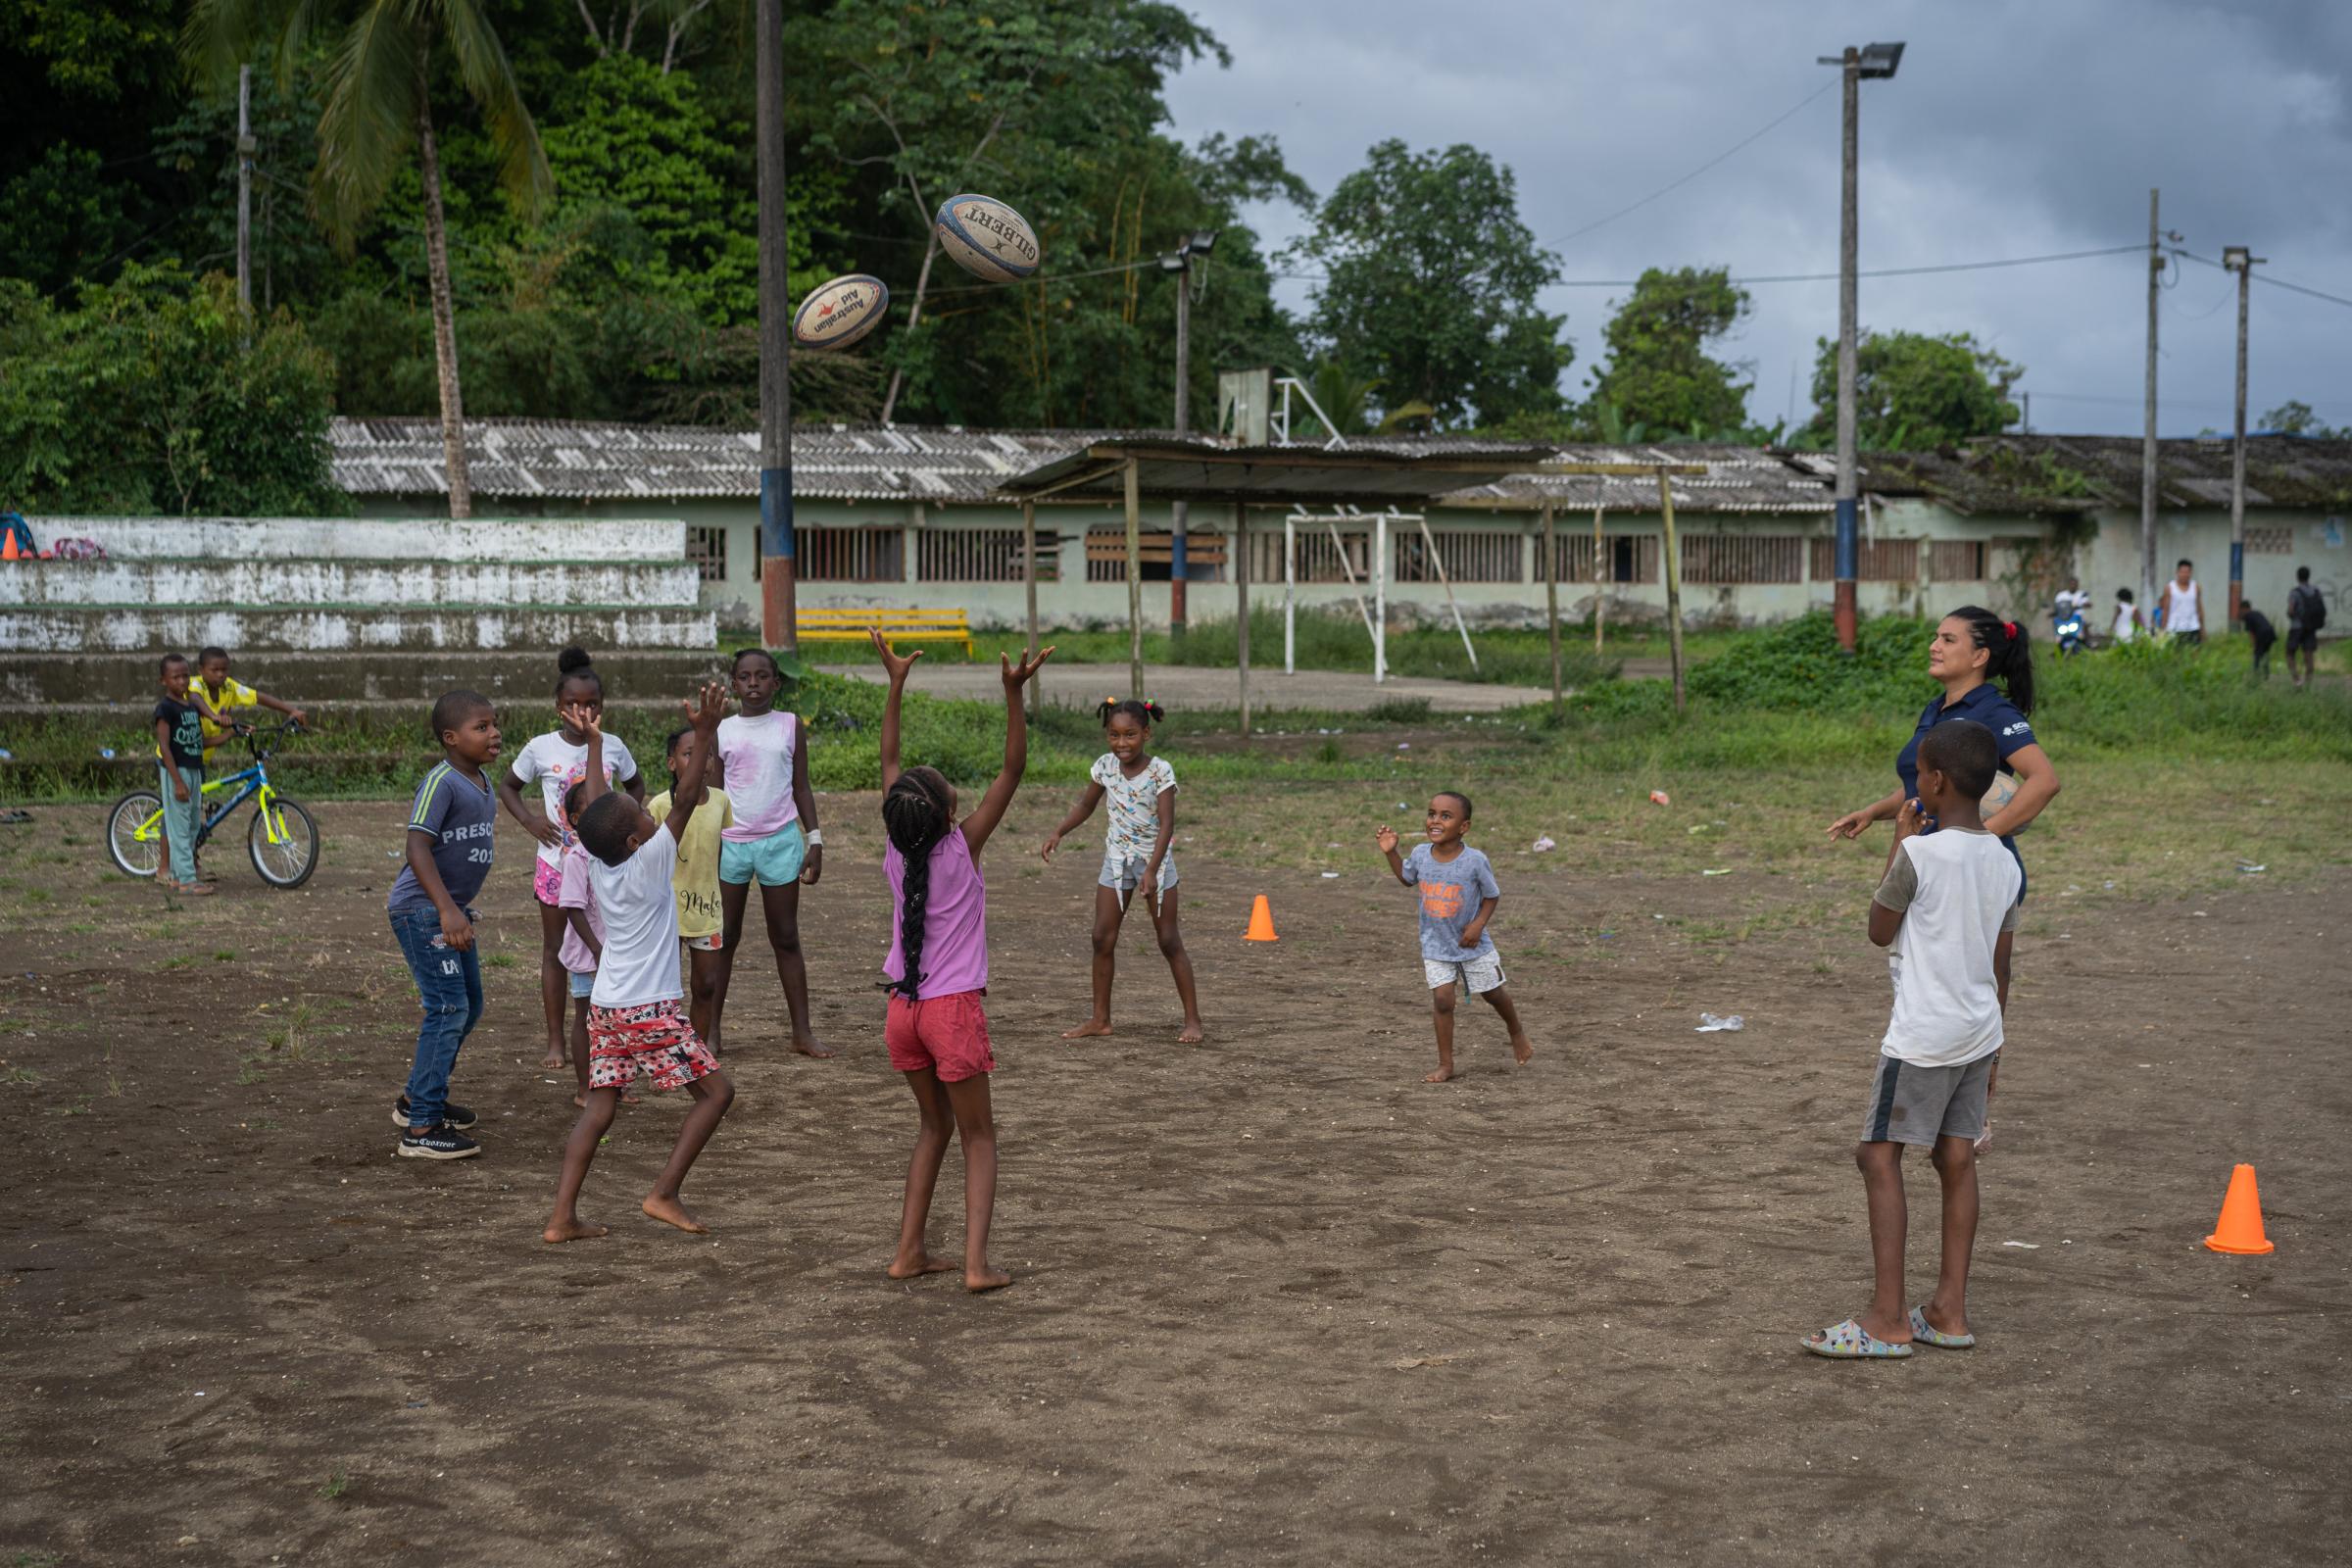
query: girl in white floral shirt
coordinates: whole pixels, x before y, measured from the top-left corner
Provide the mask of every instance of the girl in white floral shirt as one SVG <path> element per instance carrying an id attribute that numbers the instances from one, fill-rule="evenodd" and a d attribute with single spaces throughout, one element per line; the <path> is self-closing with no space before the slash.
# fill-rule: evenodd
<path id="1" fill-rule="evenodd" d="M 1077 828 L 1107 799 L 1104 856 L 1098 881 L 1092 962 L 1093 1013 L 1085 1023 L 1064 1033 L 1064 1039 L 1110 1035 L 1110 999 L 1118 935 L 1132 894 L 1142 889 L 1152 911 L 1160 950 L 1167 959 L 1185 1014 L 1179 1043 L 1199 1043 L 1204 1037 L 1190 960 L 1182 941 L 1178 915 L 1178 872 L 1170 852 L 1175 826 L 1175 774 L 1167 760 L 1150 754 L 1152 726 L 1166 716 L 1157 704 L 1136 699 L 1106 699 L 1098 709 L 1109 750 L 1092 765 L 1089 782 L 1066 817 L 1046 840 L 1041 854 L 1050 862 L 1063 836 Z"/>

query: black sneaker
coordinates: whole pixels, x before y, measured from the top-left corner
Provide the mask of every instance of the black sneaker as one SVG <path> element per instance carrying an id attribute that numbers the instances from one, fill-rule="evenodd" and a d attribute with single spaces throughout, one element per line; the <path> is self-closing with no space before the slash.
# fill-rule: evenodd
<path id="1" fill-rule="evenodd" d="M 438 1159 L 458 1159 L 474 1156 L 480 1152 L 478 1144 L 444 1124 L 420 1132 L 412 1130 L 404 1134 L 399 1143 L 398 1152 L 399 1156 Z"/>
<path id="2" fill-rule="evenodd" d="M 454 1102 L 445 1102 L 442 1120 L 443 1125 L 461 1131 L 471 1129 L 477 1122 L 477 1115 L 472 1108 Z M 405 1128 L 410 1126 L 410 1100 L 404 1093 L 397 1100 L 391 1114 L 394 1125 Z"/>

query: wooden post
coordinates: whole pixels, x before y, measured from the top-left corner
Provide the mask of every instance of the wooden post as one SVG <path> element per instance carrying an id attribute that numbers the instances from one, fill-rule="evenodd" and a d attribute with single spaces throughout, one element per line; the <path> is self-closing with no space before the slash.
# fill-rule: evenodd
<path id="1" fill-rule="evenodd" d="M 1140 509 L 1138 462 L 1130 457 L 1124 467 L 1125 541 L 1126 570 L 1130 625 L 1131 695 L 1140 700 L 1144 697 L 1143 633 L 1141 616 Z"/>
<path id="2" fill-rule="evenodd" d="M 1594 617 L 1594 652 L 1596 659 L 1603 655 L 1603 625 L 1605 614 L 1605 596 L 1606 570 L 1604 561 L 1605 547 L 1603 535 L 1603 506 L 1595 505 L 1593 518 L 1593 581 L 1595 589 Z"/>
<path id="3" fill-rule="evenodd" d="M 1040 645 L 1039 633 L 1036 564 L 1036 510 L 1034 501 L 1024 501 L 1022 506 L 1024 577 L 1026 619 L 1026 652 L 1033 659 Z M 1033 721 L 1040 715 L 1042 709 L 1042 680 L 1033 680 L 1029 685 L 1029 710 Z"/>
<path id="4" fill-rule="evenodd" d="M 1661 509 L 1668 627 L 1674 703 L 1678 713 L 1685 709 L 1685 675 L 1680 589 L 1681 573 L 1669 475 L 1662 466 L 1656 473 Z"/>
<path id="5" fill-rule="evenodd" d="M 1547 502 L 1542 507 L 1543 543 L 1553 713 L 1556 719 L 1560 714 L 1563 701 L 1562 660 L 1559 621 L 1555 519 L 1553 506 Z"/>
<path id="6" fill-rule="evenodd" d="M 1296 542 L 1295 519 L 1298 513 L 1285 514 L 1283 530 L 1284 544 L 1284 673 L 1295 674 L 1296 574 Z"/>
<path id="7" fill-rule="evenodd" d="M 1373 526 L 1373 559 L 1370 564 L 1374 590 L 1374 678 L 1376 686 L 1386 681 L 1387 669 L 1385 652 L 1389 541 L 1387 512 L 1375 515 Z"/>
<path id="8" fill-rule="evenodd" d="M 1246 741 L 1250 735 L 1250 614 L 1249 597 L 1250 553 L 1247 532 L 1247 510 L 1237 502 L 1234 507 L 1235 580 L 1237 589 L 1237 630 L 1241 734 Z"/>

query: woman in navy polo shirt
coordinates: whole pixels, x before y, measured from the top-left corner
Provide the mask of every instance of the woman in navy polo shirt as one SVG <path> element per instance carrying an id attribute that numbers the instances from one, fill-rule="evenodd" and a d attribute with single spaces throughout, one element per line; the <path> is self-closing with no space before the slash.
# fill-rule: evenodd
<path id="1" fill-rule="evenodd" d="M 2016 857 L 2014 835 L 2031 823 L 2059 792 L 2060 784 L 2052 762 L 2036 742 L 2028 717 L 2034 705 L 2034 675 L 2026 628 L 1972 605 L 1953 612 L 1938 623 L 1929 649 L 1929 672 L 1943 688 L 1941 695 L 1929 703 L 1895 762 L 1901 788 L 1873 805 L 1839 818 L 1828 828 L 1832 839 L 1854 839 L 1874 821 L 1893 819 L 1917 789 L 1917 756 L 1922 738 L 1936 723 L 1965 718 L 1984 725 L 1994 736 L 2003 770 L 2016 776 L 2016 794 L 2000 811 L 1985 815 L 1985 824 Z"/>

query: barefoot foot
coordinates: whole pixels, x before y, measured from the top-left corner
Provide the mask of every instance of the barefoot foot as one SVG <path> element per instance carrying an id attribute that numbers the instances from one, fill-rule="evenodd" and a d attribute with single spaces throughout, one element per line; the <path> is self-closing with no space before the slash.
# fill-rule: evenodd
<path id="1" fill-rule="evenodd" d="M 905 1280 L 935 1273 L 950 1271 L 960 1265 L 933 1257 L 926 1252 L 918 1252 L 911 1259 L 903 1255 L 894 1259 L 887 1269 L 888 1276 L 895 1280 Z"/>
<path id="2" fill-rule="evenodd" d="M 792 1049 L 795 1053 L 817 1059 L 830 1059 L 835 1054 L 831 1049 L 824 1047 L 812 1040 L 795 1040 L 792 1045 Z"/>
<path id="3" fill-rule="evenodd" d="M 674 1197 L 665 1198 L 656 1195 L 643 1200 L 641 1210 L 648 1216 L 692 1234 L 708 1234 L 708 1228 L 697 1218 Z"/>
<path id="4" fill-rule="evenodd" d="M 968 1293 L 978 1294 L 1004 1288 L 1012 1284 L 1012 1277 L 1004 1271 L 992 1268 L 985 1268 L 976 1272 L 967 1268 L 965 1272 L 965 1284 Z"/>
<path id="5" fill-rule="evenodd" d="M 543 1241 L 550 1244 L 560 1244 L 578 1240 L 599 1238 L 608 1234 L 608 1227 L 585 1223 L 575 1217 L 571 1219 L 551 1221 L 543 1233 Z"/>
<path id="6" fill-rule="evenodd" d="M 1194 1020 L 1187 1023 L 1177 1038 L 1178 1044 L 1200 1044 L 1204 1039 L 1204 1028 L 1200 1021 Z"/>
<path id="7" fill-rule="evenodd" d="M 1454 1075 L 1454 1069 L 1449 1066 L 1442 1066 L 1426 1075 L 1423 1081 L 1430 1084 L 1441 1084 L 1451 1080 Z"/>
<path id="8" fill-rule="evenodd" d="M 1107 1019 L 1091 1018 L 1088 1021 L 1074 1028 L 1063 1032 L 1061 1038 L 1066 1039 L 1076 1039 L 1111 1036 L 1112 1028 L 1110 1023 Z"/>
<path id="9" fill-rule="evenodd" d="M 1536 1051 L 1531 1041 L 1524 1036 L 1513 1037 L 1510 1043 L 1514 1056 L 1518 1064 L 1524 1066 L 1532 1060 Z"/>
<path id="10" fill-rule="evenodd" d="M 567 1064 L 567 1057 L 558 1051 L 552 1049 L 543 1055 L 540 1065 L 543 1070 L 556 1070 Z"/>
<path id="11" fill-rule="evenodd" d="M 586 1101 L 583 1093 L 575 1091 L 572 1102 L 575 1107 L 586 1108 Z"/>

